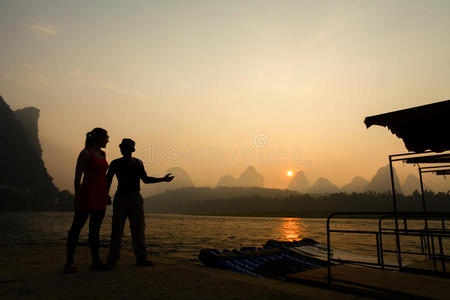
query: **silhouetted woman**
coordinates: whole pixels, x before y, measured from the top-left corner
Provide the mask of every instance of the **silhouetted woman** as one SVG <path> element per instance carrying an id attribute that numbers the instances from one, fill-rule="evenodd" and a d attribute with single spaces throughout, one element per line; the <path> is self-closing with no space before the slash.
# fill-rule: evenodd
<path id="1" fill-rule="evenodd" d="M 85 147 L 80 153 L 77 160 L 74 183 L 75 191 L 74 211 L 75 211 L 73 222 L 68 234 L 67 243 L 67 260 L 64 268 L 64 272 L 69 273 L 73 273 L 77 271 L 74 258 L 75 249 L 79 239 L 79 235 L 86 221 L 89 216 L 89 243 L 91 251 L 92 261 L 91 270 L 103 271 L 108 269 L 106 265 L 100 260 L 99 253 L 99 232 L 105 213 L 108 200 L 108 196 L 105 176 L 108 166 L 105 153 L 101 148 L 105 148 L 109 137 L 106 130 L 99 128 L 94 128 L 92 131 L 87 133 L 86 138 Z"/>

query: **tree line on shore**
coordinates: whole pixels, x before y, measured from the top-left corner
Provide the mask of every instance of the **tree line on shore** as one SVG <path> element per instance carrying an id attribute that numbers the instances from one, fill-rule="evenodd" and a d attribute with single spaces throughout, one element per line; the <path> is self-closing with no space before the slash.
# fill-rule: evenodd
<path id="1" fill-rule="evenodd" d="M 211 189 L 210 193 L 203 191 L 203 195 L 196 193 L 195 188 L 186 188 L 174 191 L 170 191 L 147 198 L 145 202 L 145 208 L 147 212 L 158 213 L 167 213 L 224 215 L 253 215 L 305 213 L 324 213 L 343 211 L 392 211 L 393 207 L 392 194 L 388 192 L 382 193 L 370 191 L 359 193 L 346 193 L 342 192 L 322 195 L 302 194 L 286 190 L 278 190 L 280 195 L 274 195 L 277 190 L 273 190 L 269 194 L 257 193 L 254 188 L 248 188 L 246 193 L 239 195 L 233 195 L 229 197 L 223 197 L 224 192 L 236 188 L 226 188 L 220 193 L 214 193 L 215 189 Z M 441 192 L 425 191 L 426 207 L 428 211 L 450 211 L 450 190 L 446 193 Z M 420 192 L 416 191 L 411 195 L 396 194 L 398 209 L 400 211 L 419 212 L 423 211 L 422 198 Z M 239 188 L 245 191 L 246 188 Z"/>
<path id="2" fill-rule="evenodd" d="M 207 214 L 214 215 L 251 215 L 307 213 L 318 213 L 325 214 L 330 212 L 347 211 L 357 212 L 362 211 L 393 211 L 392 193 L 381 193 L 369 191 L 362 193 L 337 193 L 320 195 L 302 194 L 288 190 L 257 188 L 226 187 L 212 188 L 197 188 L 191 187 L 168 191 L 146 198 L 144 204 L 146 212 L 151 213 Z M 67 191 L 63 191 L 51 198 L 41 199 L 39 195 L 25 192 L 12 191 L 0 187 L 0 211 L 73 211 L 73 194 Z M 441 192 L 425 191 L 426 207 L 428 211 L 443 212 L 450 212 L 450 191 L 445 193 Z M 398 211 L 414 211 L 419 212 L 423 211 L 421 194 L 417 190 L 411 195 L 396 194 Z"/>

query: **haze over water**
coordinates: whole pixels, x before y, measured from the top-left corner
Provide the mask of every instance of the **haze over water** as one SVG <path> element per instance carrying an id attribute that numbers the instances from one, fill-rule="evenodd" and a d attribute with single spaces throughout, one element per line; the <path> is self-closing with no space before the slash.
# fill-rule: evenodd
<path id="1" fill-rule="evenodd" d="M 144 1 L 78 3 L 58 1 L 1 1 L 0 6 L 0 93 L 13 109 L 36 105 L 41 111 L 39 130 L 45 164 L 59 189 L 71 189 L 76 156 L 81 150 L 86 132 L 97 126 L 109 129 L 110 143 L 106 149 L 108 161 L 119 156 L 118 144 L 123 137 L 133 137 L 137 143 L 136 155 L 143 160 L 150 174 L 159 175 L 169 167 L 179 166 L 187 170 L 197 186 L 214 186 L 221 176 L 228 174 L 237 177 L 250 163 L 264 176 L 267 187 L 285 188 L 288 183 L 287 170 L 305 171 L 311 181 L 324 176 L 341 187 L 357 175 L 370 179 L 379 167 L 387 164 L 387 154 L 406 152 L 402 142 L 383 128 L 366 129 L 362 122 L 366 116 L 433 102 L 450 98 L 450 1 L 411 1 L 180 1 L 176 2 Z M 448 190 L 448 181 L 432 182 L 431 175 L 427 184 L 439 190 Z M 415 170 L 398 166 L 401 181 Z M 207 157 L 224 156 L 224 162 L 210 161 Z"/>

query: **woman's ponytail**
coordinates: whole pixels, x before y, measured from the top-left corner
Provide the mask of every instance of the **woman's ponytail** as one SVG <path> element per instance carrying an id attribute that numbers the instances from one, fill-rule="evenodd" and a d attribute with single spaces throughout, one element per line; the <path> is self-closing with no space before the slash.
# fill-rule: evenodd
<path id="1" fill-rule="evenodd" d="M 95 128 L 91 131 L 86 134 L 85 147 L 86 149 L 92 147 L 95 143 L 99 137 L 106 135 L 107 135 L 107 131 L 105 129 L 97 127 L 98 128 Z"/>

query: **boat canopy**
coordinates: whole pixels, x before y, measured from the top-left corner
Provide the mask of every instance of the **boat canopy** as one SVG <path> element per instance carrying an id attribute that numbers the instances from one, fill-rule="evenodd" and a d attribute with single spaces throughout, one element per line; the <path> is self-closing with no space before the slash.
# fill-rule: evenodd
<path id="1" fill-rule="evenodd" d="M 409 164 L 425 164 L 423 163 L 429 164 L 446 163 L 450 163 L 450 154 L 439 154 L 437 155 L 425 156 L 408 158 L 403 161 Z"/>
<path id="2" fill-rule="evenodd" d="M 434 152 L 441 152 L 450 150 L 450 100 L 447 100 L 439 102 L 410 108 L 372 116 L 366 117 L 364 121 L 367 128 L 377 125 L 386 127 L 395 135 L 403 140 L 406 147 L 409 151 L 418 153 L 430 150 Z"/>

